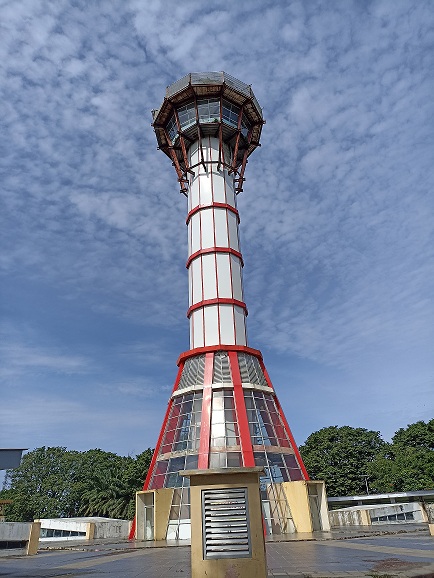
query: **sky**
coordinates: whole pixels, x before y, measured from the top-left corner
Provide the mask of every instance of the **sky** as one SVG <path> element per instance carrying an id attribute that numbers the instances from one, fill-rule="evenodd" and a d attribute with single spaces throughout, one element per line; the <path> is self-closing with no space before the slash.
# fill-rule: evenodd
<path id="1" fill-rule="evenodd" d="M 0 312 L 0 447 L 62 446 L 78 450 L 97 448 L 131 456 L 155 445 L 176 374 L 178 354 L 188 349 L 186 204 L 169 159 L 156 148 L 150 113 L 162 103 L 166 86 L 190 72 L 224 71 L 251 85 L 264 113 L 262 144 L 249 159 L 243 193 L 238 196 L 249 346 L 260 350 L 298 445 L 321 427 L 350 425 L 380 431 L 385 440 L 406 424 L 433 418 L 434 394 L 434 14 L 432 0 L 234 1 L 84 0 L 0 0 L 0 189 L 1 193 Z"/>

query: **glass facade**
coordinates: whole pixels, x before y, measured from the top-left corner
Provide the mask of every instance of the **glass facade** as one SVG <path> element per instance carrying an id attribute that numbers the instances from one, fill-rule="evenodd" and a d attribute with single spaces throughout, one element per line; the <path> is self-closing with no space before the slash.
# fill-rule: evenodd
<path id="1" fill-rule="evenodd" d="M 181 377 L 178 387 L 178 391 L 192 386 L 199 385 L 203 385 L 204 381 L 205 355 L 200 355 L 193 357 L 186 360 Z"/>
<path id="2" fill-rule="evenodd" d="M 208 456 L 205 462 L 209 468 L 243 467 L 244 463 L 242 448 L 251 443 L 255 465 L 264 468 L 264 474 L 260 479 L 260 489 L 267 534 L 280 534 L 295 531 L 288 505 L 280 483 L 305 479 L 287 427 L 281 415 L 275 395 L 265 376 L 258 357 L 243 351 L 231 356 L 227 351 L 218 351 L 213 354 L 212 373 L 205 385 L 205 354 L 194 355 L 185 361 L 178 387 L 172 398 L 155 465 L 148 485 L 149 489 L 174 488 L 166 539 L 182 539 L 190 537 L 190 516 L 189 479 L 178 475 L 181 470 L 197 469 L 199 449 L 203 460 L 204 451 Z M 245 407 L 239 407 L 240 401 L 238 396 L 236 407 L 231 362 L 235 359 L 238 364 Z M 239 411 L 246 413 L 248 427 L 244 432 L 239 431 Z M 203 411 L 210 416 L 209 429 L 201 423 Z M 208 388 L 209 394 L 203 395 L 204 388 Z M 201 445 L 201 431 L 204 438 Z"/>
<path id="3" fill-rule="evenodd" d="M 211 449 L 216 448 L 227 448 L 237 446 L 239 449 L 240 443 L 239 434 L 235 409 L 233 389 L 225 389 L 223 390 L 214 390 L 212 396 L 211 427 L 211 437 L 210 441 Z"/>
<path id="4" fill-rule="evenodd" d="M 247 415 L 253 446 L 279 446 L 285 448 L 290 448 L 291 444 L 287 433 L 276 405 L 274 395 L 266 392 L 251 390 L 244 393 Z"/>
<path id="5" fill-rule="evenodd" d="M 255 385 L 259 385 L 264 387 L 268 386 L 265 376 L 258 359 L 255 356 L 244 353 L 238 353 L 238 359 L 241 378 L 243 383 L 249 383 Z"/>
<path id="6" fill-rule="evenodd" d="M 197 112 L 199 124 L 205 124 L 222 122 L 227 125 L 233 128 L 238 128 L 238 121 L 241 111 L 240 107 L 224 99 L 222 100 L 221 115 L 220 112 L 220 98 L 199 98 L 197 101 Z M 180 126 L 182 131 L 184 131 L 196 124 L 196 110 L 194 100 L 177 108 L 177 112 Z M 178 136 L 178 129 L 176 121 L 175 114 L 172 114 L 166 125 L 166 129 L 173 144 Z M 243 113 L 241 121 L 241 133 L 246 139 L 250 129 L 249 122 Z"/>

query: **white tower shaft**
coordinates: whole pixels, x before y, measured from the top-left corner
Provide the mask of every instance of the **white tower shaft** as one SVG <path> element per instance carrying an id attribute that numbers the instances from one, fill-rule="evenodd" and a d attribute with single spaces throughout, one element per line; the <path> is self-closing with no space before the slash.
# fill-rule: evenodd
<path id="1" fill-rule="evenodd" d="M 188 151 L 189 165 L 195 174 L 189 177 L 188 204 L 188 235 L 189 307 L 188 314 L 190 321 L 190 348 L 194 348 L 219 345 L 247 345 L 246 328 L 246 320 L 247 310 L 243 299 L 242 278 L 242 269 L 243 263 L 240 251 L 238 229 L 239 219 L 236 203 L 234 176 L 228 174 L 231 152 L 228 146 L 223 146 L 223 162 L 219 165 L 219 138 L 205 137 L 191 145 Z"/>

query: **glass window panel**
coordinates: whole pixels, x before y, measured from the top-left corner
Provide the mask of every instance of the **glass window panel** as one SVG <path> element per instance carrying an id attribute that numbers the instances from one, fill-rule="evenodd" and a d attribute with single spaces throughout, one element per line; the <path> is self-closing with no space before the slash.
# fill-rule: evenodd
<path id="1" fill-rule="evenodd" d="M 166 480 L 165 487 L 169 488 L 174 487 L 181 485 L 177 482 L 179 481 L 179 476 L 177 472 L 175 473 L 168 473 L 166 477 Z"/>
<path id="2" fill-rule="evenodd" d="M 182 130 L 190 126 L 196 122 L 196 113 L 194 103 L 190 103 L 178 108 L 178 115 L 180 123 Z"/>
<path id="3" fill-rule="evenodd" d="M 213 396 L 212 407 L 213 412 L 217 410 L 223 410 L 224 406 L 224 401 L 223 397 L 217 397 Z"/>
<path id="4" fill-rule="evenodd" d="M 192 398 L 188 399 L 185 399 L 183 404 L 182 405 L 181 410 L 181 414 L 185 415 L 186 414 L 190 413 L 192 409 L 193 402 Z"/>
<path id="5" fill-rule="evenodd" d="M 185 456 L 183 456 L 179 457 L 171 458 L 169 461 L 168 471 L 171 472 L 177 472 L 184 469 L 185 460 Z"/>
<path id="6" fill-rule="evenodd" d="M 271 424 L 272 423 L 271 418 L 267 410 L 265 408 L 260 410 L 260 414 L 263 422 L 267 424 Z"/>
<path id="7" fill-rule="evenodd" d="M 177 520 L 179 517 L 179 510 L 180 510 L 179 506 L 172 506 L 170 512 L 169 520 Z"/>
<path id="8" fill-rule="evenodd" d="M 224 411 L 225 419 L 226 422 L 235 422 L 236 420 L 236 418 L 235 413 L 233 409 L 229 409 L 231 410 L 226 410 Z"/>
<path id="9" fill-rule="evenodd" d="M 218 120 L 220 119 L 220 103 L 217 99 L 216 101 L 210 101 L 209 104 L 209 114 L 211 118 L 214 118 Z"/>
<path id="10" fill-rule="evenodd" d="M 186 458 L 185 469 L 195 469 L 197 468 L 198 460 L 198 455 L 187 455 Z"/>
<path id="11" fill-rule="evenodd" d="M 232 397 L 226 397 L 225 395 L 224 401 L 224 405 L 225 409 L 231 409 L 233 410 L 235 408 L 233 395 Z"/>
<path id="12" fill-rule="evenodd" d="M 192 411 L 195 412 L 199 412 L 201 411 L 202 403 L 202 396 L 196 396 L 193 403 L 192 407 Z"/>
<path id="13" fill-rule="evenodd" d="M 290 469 L 288 470 L 290 479 L 292 481 L 302 480 L 303 478 L 303 476 L 300 470 L 298 469 Z"/>
<path id="14" fill-rule="evenodd" d="M 163 474 L 165 474 L 167 470 L 168 466 L 168 460 L 160 460 L 162 461 L 157 461 L 155 471 L 156 475 Z"/>
<path id="15" fill-rule="evenodd" d="M 177 135 L 177 127 L 176 122 L 174 114 L 170 119 L 167 124 L 167 131 L 172 142 L 174 141 Z"/>
<path id="16" fill-rule="evenodd" d="M 222 468 L 226 467 L 226 453 L 224 452 L 221 452 L 217 453 L 211 453 L 210 456 L 210 468 Z"/>
<path id="17" fill-rule="evenodd" d="M 246 407 L 247 409 L 251 409 L 255 407 L 254 406 L 252 395 L 252 392 L 245 392 L 244 394 Z"/>
<path id="18" fill-rule="evenodd" d="M 266 466 L 267 464 L 265 454 L 264 452 L 254 452 L 254 457 L 256 466 Z"/>
<path id="19" fill-rule="evenodd" d="M 213 424 L 211 433 L 211 437 L 220 437 L 225 435 L 225 425 L 222 421 L 222 423 Z"/>
<path id="20" fill-rule="evenodd" d="M 226 423 L 226 435 L 229 436 L 235 436 L 236 434 L 236 432 L 235 423 Z"/>
<path id="21" fill-rule="evenodd" d="M 271 412 L 278 413 L 276 405 L 272 396 L 266 396 L 266 398 L 265 398 L 268 409 Z"/>
<path id="22" fill-rule="evenodd" d="M 158 489 L 163 488 L 165 479 L 165 475 L 154 475 L 152 482 L 152 484 L 151 484 L 153 489 Z"/>
<path id="23" fill-rule="evenodd" d="M 227 467 L 239 467 L 242 465 L 241 460 L 241 454 L 237 452 L 228 452 L 227 455 Z"/>
<path id="24" fill-rule="evenodd" d="M 214 437 L 212 438 L 211 439 L 211 446 L 214 447 L 224 447 L 225 445 L 225 437 Z"/>
<path id="25" fill-rule="evenodd" d="M 216 411 L 213 409 L 211 419 L 211 423 L 213 424 L 224 423 L 224 410 L 220 410 Z"/>
<path id="26" fill-rule="evenodd" d="M 181 489 L 175 489 L 173 492 L 172 505 L 180 505 L 181 501 Z"/>
<path id="27" fill-rule="evenodd" d="M 182 502 L 185 503 L 190 503 L 190 491 L 189 487 L 186 487 L 190 484 L 184 484 L 184 486 L 181 491 L 182 495 Z M 184 478 L 186 481 L 190 479 L 188 478 Z"/>
<path id="28" fill-rule="evenodd" d="M 288 439 L 287 438 L 281 439 L 283 438 L 277 438 L 279 446 L 287 448 L 291 447 Z"/>
<path id="29" fill-rule="evenodd" d="M 274 465 L 280 467 L 284 467 L 283 458 L 282 454 L 277 454 L 273 453 L 269 452 L 271 453 L 267 453 L 267 458 L 269 462 L 270 465 Z"/>
<path id="30" fill-rule="evenodd" d="M 175 415 L 172 414 L 167 423 L 166 430 L 169 431 L 173 430 L 176 428 L 178 420 L 178 413 Z"/>
<path id="31" fill-rule="evenodd" d="M 284 459 L 288 468 L 297 468 L 298 470 L 298 464 L 296 459 L 294 455 L 290 454 L 284 454 Z"/>

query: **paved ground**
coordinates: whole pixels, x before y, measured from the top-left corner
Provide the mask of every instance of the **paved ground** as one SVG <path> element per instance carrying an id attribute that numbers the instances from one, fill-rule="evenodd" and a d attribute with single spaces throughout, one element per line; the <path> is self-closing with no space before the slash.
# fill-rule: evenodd
<path id="1" fill-rule="evenodd" d="M 309 577 L 318 578 L 323 576 L 353 578 L 360 576 L 370 576 L 376 578 L 390 578 L 396 576 L 428 576 L 434 578 L 434 537 L 430 537 L 427 529 L 416 528 L 412 533 L 398 533 L 375 536 L 364 531 L 365 537 L 354 537 L 355 532 L 339 532 L 306 536 L 304 541 L 267 542 L 267 560 L 269 577 L 288 576 L 295 578 Z M 17 578 L 70 578 L 74 577 L 105 578 L 191 578 L 190 567 L 190 546 L 157 546 L 149 543 L 122 542 L 85 545 L 62 544 L 68 550 L 41 550 L 36 557 L 10 557 L 0 559 L 0 577 Z"/>

